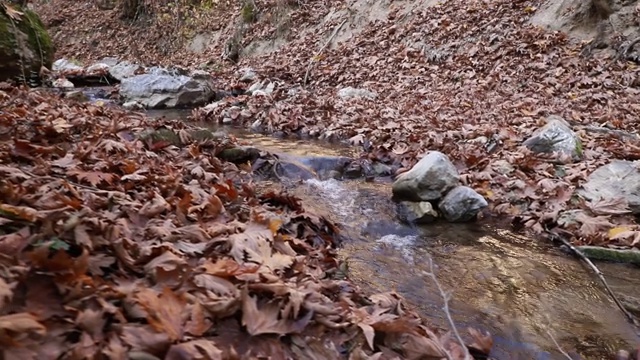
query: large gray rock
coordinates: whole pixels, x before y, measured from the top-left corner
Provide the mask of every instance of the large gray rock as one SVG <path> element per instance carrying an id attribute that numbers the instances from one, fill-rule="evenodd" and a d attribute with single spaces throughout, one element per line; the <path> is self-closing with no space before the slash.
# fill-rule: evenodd
<path id="1" fill-rule="evenodd" d="M 167 108 L 196 106 L 204 104 L 210 100 L 214 94 L 210 79 L 197 78 L 181 75 L 151 74 L 143 74 L 123 79 L 120 88 L 120 94 L 124 97 L 126 102 L 136 101 L 147 108 Z"/>
<path id="2" fill-rule="evenodd" d="M 121 82 L 125 79 L 135 76 L 136 71 L 138 71 L 141 66 L 125 61 L 123 61 L 110 66 L 108 71 L 111 76 Z M 105 64 L 110 65 L 106 61 Z"/>
<path id="3" fill-rule="evenodd" d="M 59 59 L 52 63 L 52 71 L 57 72 L 83 71 L 83 67 L 69 60 L 65 59 Z"/>
<path id="4" fill-rule="evenodd" d="M 475 219 L 478 213 L 484 208 L 488 206 L 488 204 L 484 197 L 479 194 L 474 190 L 465 186 L 458 186 L 451 190 L 440 202 L 438 206 L 442 214 L 448 222 L 465 222 Z"/>
<path id="5" fill-rule="evenodd" d="M 547 118 L 547 124 L 543 127 L 535 131 L 532 136 L 524 142 L 525 146 L 534 152 L 539 153 L 550 153 L 555 152 L 569 156 L 574 159 L 579 159 L 582 155 L 582 145 L 579 137 L 573 131 L 568 123 L 560 117 L 555 115 L 552 115 Z"/>
<path id="6" fill-rule="evenodd" d="M 431 201 L 439 199 L 449 190 L 459 184 L 459 175 L 453 164 L 449 161 L 448 157 L 440 152 L 432 151 L 424 157 L 409 171 L 400 175 L 392 186 L 393 197 L 399 200 L 416 201 Z"/>
<path id="7" fill-rule="evenodd" d="M 403 222 L 410 224 L 427 224 L 434 221 L 438 218 L 438 214 L 430 202 L 414 202 L 404 201 L 397 204 L 397 217 Z"/>
<path id="8" fill-rule="evenodd" d="M 616 201 L 620 199 L 626 201 L 630 211 L 636 214 L 640 214 L 640 170 L 640 163 L 620 160 L 614 160 L 610 163 L 600 167 L 590 174 L 586 183 L 577 192 L 589 201 L 596 201 L 600 200 L 609 201 Z"/>

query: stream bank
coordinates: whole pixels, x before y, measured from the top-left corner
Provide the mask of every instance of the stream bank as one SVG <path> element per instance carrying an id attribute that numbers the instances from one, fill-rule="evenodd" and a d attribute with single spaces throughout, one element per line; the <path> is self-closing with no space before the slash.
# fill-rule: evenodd
<path id="1" fill-rule="evenodd" d="M 442 309 L 442 298 L 431 281 L 421 273 L 429 270 L 428 258 L 433 259 L 437 276 L 445 289 L 452 292 L 451 311 L 459 330 L 470 326 L 491 332 L 495 342 L 492 356 L 497 359 L 555 359 L 561 356 L 551 337 L 555 338 L 563 349 L 579 354 L 585 359 L 606 359 L 618 350 L 633 347 L 639 339 L 634 328 L 627 321 L 603 289 L 597 278 L 578 261 L 552 247 L 498 228 L 485 221 L 463 224 L 436 223 L 421 227 L 406 226 L 397 220 L 394 203 L 390 200 L 391 182 L 387 178 L 374 181 L 315 179 L 292 181 L 262 181 L 260 187 L 285 189 L 301 199 L 303 205 L 344 226 L 342 230 L 345 240 L 339 252 L 348 265 L 348 277 L 368 292 L 395 291 L 409 302 L 409 306 L 441 327 L 448 328 Z M 321 142 L 278 139 L 224 126 L 213 126 L 215 130 L 223 129 L 248 145 L 305 162 L 314 157 L 353 155 L 351 149 Z M 640 300 L 640 270 L 634 266 L 611 263 L 597 263 L 616 293 L 630 305 Z M 153 111 L 150 115 L 176 117 L 184 116 L 185 111 Z"/>

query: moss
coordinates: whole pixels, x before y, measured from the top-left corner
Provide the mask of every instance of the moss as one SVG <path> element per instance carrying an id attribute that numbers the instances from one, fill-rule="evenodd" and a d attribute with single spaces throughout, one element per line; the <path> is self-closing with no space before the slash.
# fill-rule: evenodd
<path id="1" fill-rule="evenodd" d="M 30 10 L 24 10 L 25 20 L 27 23 L 25 29 L 29 35 L 29 44 L 34 49 L 42 51 L 42 57 L 44 61 L 43 65 L 50 69 L 53 59 L 55 49 L 51 39 L 43 23 L 37 14 Z"/>
<path id="2" fill-rule="evenodd" d="M 41 66 L 51 67 L 54 54 L 54 48 L 51 39 L 48 34 L 43 23 L 33 11 L 26 9 L 18 9 L 24 14 L 20 20 L 11 20 L 4 12 L 0 12 L 0 81 L 21 76 L 24 71 L 27 76 L 32 72 L 38 73 Z M 21 65 L 24 61 L 24 67 Z"/>
<path id="3" fill-rule="evenodd" d="M 244 5 L 241 10 L 241 14 L 243 19 L 245 23 L 250 23 L 254 22 L 256 18 L 255 9 L 254 4 L 250 1 L 246 1 Z"/>
<path id="4" fill-rule="evenodd" d="M 582 144 L 580 139 L 576 139 L 576 144 L 575 151 L 578 156 L 581 157 L 583 153 L 583 149 Z"/>

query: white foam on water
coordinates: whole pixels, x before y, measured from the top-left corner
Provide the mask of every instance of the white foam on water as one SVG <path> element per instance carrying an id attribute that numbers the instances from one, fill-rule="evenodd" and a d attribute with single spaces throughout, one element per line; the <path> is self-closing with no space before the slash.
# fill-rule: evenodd
<path id="1" fill-rule="evenodd" d="M 413 254 L 412 247 L 415 243 L 418 237 L 413 235 L 405 236 L 401 236 L 393 234 L 389 234 L 382 237 L 375 242 L 382 244 L 393 247 L 401 253 L 404 259 L 412 264 L 414 263 L 414 259 Z"/>
<path id="2" fill-rule="evenodd" d="M 316 189 L 327 201 L 335 212 L 341 216 L 342 220 L 346 220 L 355 213 L 355 199 L 349 190 L 344 187 L 340 182 L 334 179 L 325 180 L 309 179 L 304 182 Z"/>

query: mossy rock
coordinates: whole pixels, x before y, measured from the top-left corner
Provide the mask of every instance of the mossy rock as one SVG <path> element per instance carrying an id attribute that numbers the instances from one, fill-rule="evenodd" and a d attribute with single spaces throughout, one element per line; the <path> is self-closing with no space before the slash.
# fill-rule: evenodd
<path id="1" fill-rule="evenodd" d="M 0 81 L 21 78 L 22 76 L 31 77 L 33 73 L 38 74 L 42 65 L 50 69 L 52 63 L 55 50 L 51 39 L 38 15 L 30 10 L 22 8 L 17 8 L 17 5 L 10 5 L 15 9 L 23 13 L 19 20 L 11 19 L 0 7 Z"/>
<path id="2" fill-rule="evenodd" d="M 162 142 L 166 142 L 172 145 L 180 147 L 185 145 L 180 138 L 179 134 L 174 130 L 166 128 L 159 128 L 159 129 L 143 131 L 139 136 L 139 138 L 145 141 L 150 141 L 153 143 Z M 217 141 L 224 141 L 226 134 L 219 132 L 213 132 L 207 129 L 195 129 L 188 132 L 192 140 L 198 142 L 203 142 L 208 140 Z"/>
<path id="3" fill-rule="evenodd" d="M 260 157 L 260 152 L 258 149 L 251 147 L 244 147 L 240 147 L 228 148 L 221 151 L 217 156 L 219 158 L 226 161 L 238 164 L 243 163 L 250 162 L 254 161 Z"/>

